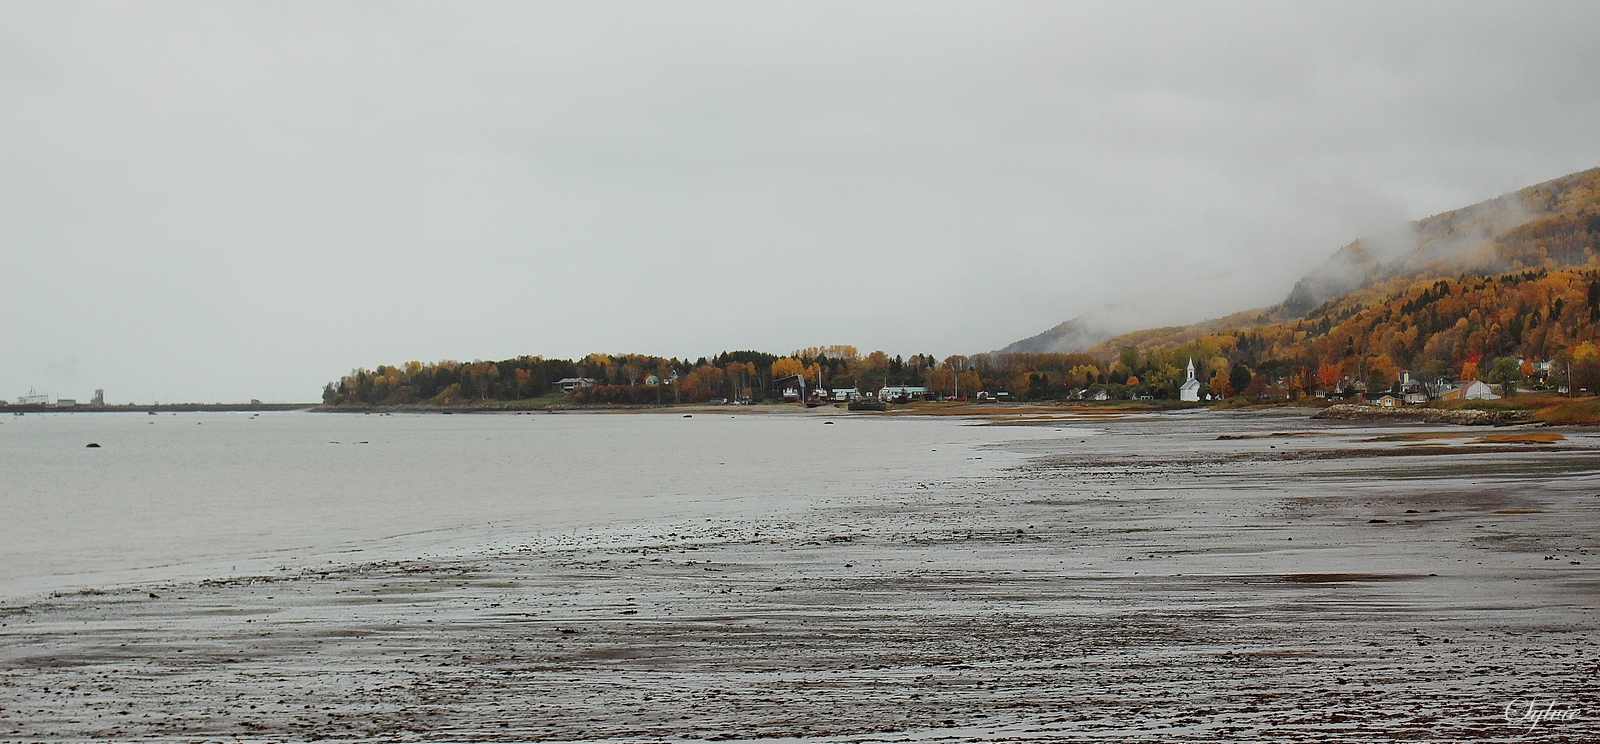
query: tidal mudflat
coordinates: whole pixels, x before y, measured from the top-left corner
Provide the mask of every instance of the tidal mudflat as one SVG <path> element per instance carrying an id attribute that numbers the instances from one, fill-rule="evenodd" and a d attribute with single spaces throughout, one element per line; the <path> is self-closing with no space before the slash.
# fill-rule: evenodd
<path id="1" fill-rule="evenodd" d="M 1600 436 L 1568 429 L 1559 442 L 1485 440 L 1421 435 L 1439 427 L 1372 427 L 1308 421 L 1303 414 L 1203 412 L 969 428 L 985 437 L 969 451 L 1006 464 L 960 472 L 933 466 L 776 508 L 760 499 L 726 502 L 714 512 L 675 508 L 645 521 L 498 536 L 494 544 L 457 552 L 290 566 L 254 575 L 119 584 L 9 602 L 0 613 L 0 740 L 296 741 L 334 739 L 452 741 L 687 740 L 956 741 L 1215 741 L 1440 740 L 1591 741 L 1600 736 L 1600 616 Z M 767 467 L 826 474 L 827 462 L 775 456 Z"/>

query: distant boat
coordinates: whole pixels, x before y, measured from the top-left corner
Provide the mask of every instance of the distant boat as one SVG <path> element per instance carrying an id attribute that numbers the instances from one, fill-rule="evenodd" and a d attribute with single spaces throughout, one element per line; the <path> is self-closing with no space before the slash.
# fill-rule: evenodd
<path id="1" fill-rule="evenodd" d="M 819 407 L 827 403 L 827 391 L 822 385 L 821 367 L 819 362 L 817 374 L 817 386 L 812 390 L 810 394 L 804 401 L 805 407 L 810 408 Z"/>
<path id="2" fill-rule="evenodd" d="M 847 410 L 852 411 L 877 411 L 882 412 L 888 410 L 888 405 L 884 401 L 875 399 L 867 399 L 863 398 L 848 402 Z"/>
<path id="3" fill-rule="evenodd" d="M 786 403 L 799 402 L 805 407 L 810 408 L 822 406 L 829 402 L 827 390 L 821 386 L 821 372 L 819 367 L 818 374 L 818 385 L 808 393 L 805 376 L 797 374 L 775 380 L 772 384 L 774 389 L 782 389 L 781 400 Z"/>

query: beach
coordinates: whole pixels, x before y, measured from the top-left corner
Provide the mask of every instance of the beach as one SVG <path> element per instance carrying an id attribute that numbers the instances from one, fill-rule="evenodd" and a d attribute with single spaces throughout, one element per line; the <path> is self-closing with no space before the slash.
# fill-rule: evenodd
<path id="1" fill-rule="evenodd" d="M 1600 653 L 1594 648 L 1600 588 L 1600 436 L 1569 428 L 1557 442 L 1479 441 L 1504 429 L 1457 427 L 1469 437 L 1416 437 L 1439 428 L 1315 421 L 1296 411 L 1186 412 L 988 422 L 940 430 L 931 450 L 971 433 L 962 468 L 915 462 L 886 478 L 775 505 L 756 498 L 661 510 L 649 520 L 614 519 L 563 530 L 512 529 L 450 550 L 390 551 L 377 560 L 294 560 L 261 571 L 117 582 L 10 600 L 0 611 L 0 740 L 379 741 L 1219 741 L 1438 740 L 1589 741 L 1600 735 Z"/>

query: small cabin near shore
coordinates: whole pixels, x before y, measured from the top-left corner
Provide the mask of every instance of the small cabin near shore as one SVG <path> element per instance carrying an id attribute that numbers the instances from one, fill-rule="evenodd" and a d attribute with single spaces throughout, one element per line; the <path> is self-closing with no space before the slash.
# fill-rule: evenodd
<path id="1" fill-rule="evenodd" d="M 596 383 L 596 379 L 584 377 L 565 377 L 553 384 L 564 392 L 571 392 L 577 389 L 591 387 Z"/>
<path id="2" fill-rule="evenodd" d="M 927 391 L 925 387 L 919 386 L 887 386 L 880 389 L 878 393 L 878 399 L 887 402 L 895 402 L 920 401 L 926 399 Z"/>
<path id="3" fill-rule="evenodd" d="M 1402 398 L 1388 392 L 1368 392 L 1362 394 L 1358 397 L 1358 401 L 1362 404 L 1390 408 L 1402 406 Z"/>

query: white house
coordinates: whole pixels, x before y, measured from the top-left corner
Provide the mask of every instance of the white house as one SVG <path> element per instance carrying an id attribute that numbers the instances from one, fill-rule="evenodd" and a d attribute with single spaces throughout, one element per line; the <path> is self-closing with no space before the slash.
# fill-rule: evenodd
<path id="1" fill-rule="evenodd" d="M 903 398 L 909 400 L 921 400 L 927 388 L 920 386 L 894 386 L 881 388 L 878 394 L 878 399 L 884 401 L 891 401 L 897 398 Z"/>
<path id="2" fill-rule="evenodd" d="M 570 377 L 559 380 L 554 384 L 560 387 L 563 392 L 571 392 L 576 389 L 581 388 L 586 388 L 594 385 L 596 380 L 592 378 L 582 377 Z"/>
<path id="3" fill-rule="evenodd" d="M 1187 378 L 1184 384 L 1179 388 L 1179 396 L 1181 401 L 1196 402 L 1200 400 L 1200 385 L 1195 376 L 1195 368 L 1192 358 L 1188 360 L 1187 371 Z"/>

